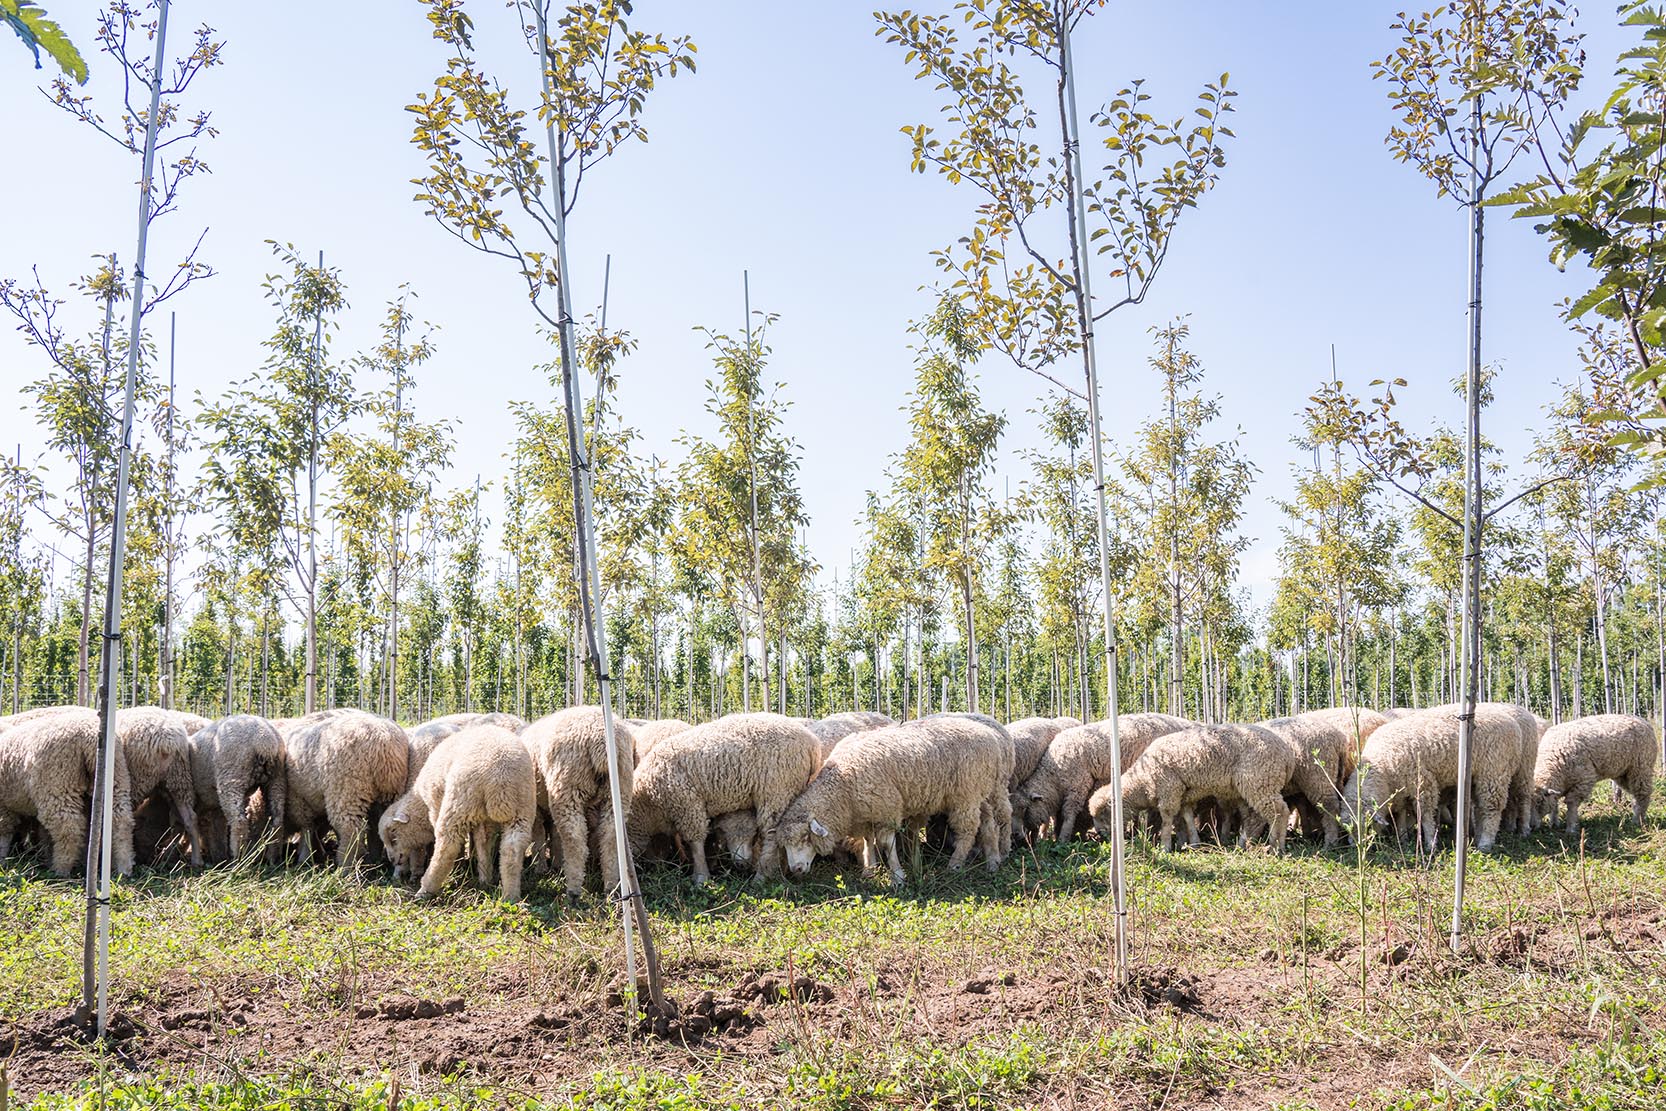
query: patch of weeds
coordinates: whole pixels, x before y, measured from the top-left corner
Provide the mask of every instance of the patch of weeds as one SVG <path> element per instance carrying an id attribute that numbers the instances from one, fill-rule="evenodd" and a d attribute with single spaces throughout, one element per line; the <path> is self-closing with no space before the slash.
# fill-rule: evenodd
<path id="1" fill-rule="evenodd" d="M 1666 1036 L 1657 1034 L 1640 1043 L 1609 1042 L 1591 1050 L 1575 1050 L 1561 1067 L 1543 1071 L 1531 1069 L 1472 1085 L 1460 1079 L 1434 1090 L 1378 1094 L 1384 1111 L 1623 1111 L 1661 1107 L 1666 1098 Z"/>

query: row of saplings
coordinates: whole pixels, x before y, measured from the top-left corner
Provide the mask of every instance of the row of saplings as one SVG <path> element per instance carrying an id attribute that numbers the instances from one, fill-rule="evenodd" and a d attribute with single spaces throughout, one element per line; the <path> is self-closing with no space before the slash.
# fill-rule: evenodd
<path id="1" fill-rule="evenodd" d="M 112 853 L 117 874 L 179 842 L 193 865 L 236 859 L 265 839 L 271 860 L 307 862 L 333 832 L 339 866 L 352 867 L 368 845 L 434 895 L 469 847 L 483 885 L 497 872 L 506 898 L 518 899 L 524 866 L 562 871 L 568 894 L 579 895 L 593 857 L 606 890 L 618 884 L 602 713 L 595 707 L 571 707 L 530 723 L 502 713 L 450 715 L 409 729 L 361 710 L 339 709 L 281 721 L 242 714 L 218 720 L 143 706 L 118 713 Z M 1102 837 L 1110 832 L 1112 763 L 1109 723 L 1033 717 L 1004 726 L 981 714 L 948 714 L 899 724 L 880 714 L 855 712 L 814 721 L 764 713 L 737 714 L 695 727 L 677 720 L 615 722 L 632 853 L 654 851 L 689 859 L 696 884 L 708 882 L 707 836 L 759 876 L 806 873 L 817 856 L 858 857 L 904 882 L 897 834 L 915 844 L 933 818 L 946 825 L 952 870 L 978 854 L 993 872 L 1014 844 L 1046 832 L 1065 842 L 1092 823 Z M 1327 709 L 1253 725 L 1205 725 L 1157 712 L 1120 716 L 1124 807 L 1129 819 L 1154 821 L 1163 848 L 1171 848 L 1179 822 L 1195 846 L 1206 823 L 1245 844 L 1264 833 L 1279 851 L 1293 820 L 1333 845 L 1347 828 L 1415 829 L 1430 851 L 1456 796 L 1459 728 L 1456 706 L 1420 710 Z M 1490 851 L 1501 827 L 1525 834 L 1566 806 L 1566 829 L 1577 830 L 1579 808 L 1604 778 L 1631 796 L 1640 823 L 1648 806 L 1658 750 L 1654 727 L 1639 717 L 1600 714 L 1547 728 L 1544 720 L 1514 705 L 1487 703 L 1477 709 L 1472 750 L 1472 798 L 1476 847 Z M 57 706 L 0 718 L 0 861 L 20 838 L 41 837 L 56 873 L 69 874 L 85 856 L 100 724 L 93 710 Z"/>

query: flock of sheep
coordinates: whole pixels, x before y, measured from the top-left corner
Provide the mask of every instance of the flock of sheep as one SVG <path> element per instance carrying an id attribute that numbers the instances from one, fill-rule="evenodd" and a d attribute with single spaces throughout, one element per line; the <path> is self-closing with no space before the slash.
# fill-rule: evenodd
<path id="1" fill-rule="evenodd" d="M 506 899 L 519 899 L 524 867 L 561 872 L 569 895 L 580 895 L 593 860 L 605 891 L 619 883 L 602 710 L 581 705 L 527 723 L 509 713 L 457 714 L 407 728 L 360 710 L 338 709 L 275 722 L 248 714 L 211 720 L 148 706 L 119 711 L 112 822 L 112 866 L 119 875 L 176 847 L 195 866 L 235 859 L 264 845 L 270 861 L 307 862 L 333 832 L 337 865 L 352 868 L 369 848 L 434 896 L 467 849 L 483 886 L 498 882 Z M 1032 717 L 1005 726 L 981 714 L 946 714 L 903 723 L 858 711 L 813 721 L 766 713 L 735 714 L 699 726 L 676 720 L 615 722 L 631 852 L 688 860 L 696 885 L 710 881 L 707 839 L 760 877 L 806 874 L 819 855 L 885 865 L 895 883 L 906 882 L 898 847 L 946 830 L 951 870 L 978 856 L 993 872 L 1014 846 L 1045 834 L 1065 842 L 1092 824 L 1102 838 L 1111 832 L 1113 766 L 1109 723 Z M 1193 846 L 1207 827 L 1244 845 L 1264 835 L 1280 851 L 1293 824 L 1330 845 L 1369 826 L 1416 834 L 1429 851 L 1455 807 L 1460 710 L 1446 706 L 1422 710 L 1327 709 L 1251 725 L 1205 725 L 1158 712 L 1120 716 L 1122 802 L 1129 820 L 1154 823 L 1162 848 L 1171 849 L 1179 822 Z M 1599 714 L 1554 726 L 1515 705 L 1485 702 L 1477 709 L 1472 750 L 1473 829 L 1477 848 L 1490 851 L 1500 830 L 1526 834 L 1565 807 L 1566 830 L 1577 830 L 1579 808 L 1604 778 L 1631 797 L 1638 822 L 1647 812 L 1659 749 L 1654 727 L 1639 717 Z M 100 721 L 91 709 L 57 706 L 0 718 L 0 861 L 20 839 L 40 838 L 55 872 L 69 875 L 85 857 Z"/>

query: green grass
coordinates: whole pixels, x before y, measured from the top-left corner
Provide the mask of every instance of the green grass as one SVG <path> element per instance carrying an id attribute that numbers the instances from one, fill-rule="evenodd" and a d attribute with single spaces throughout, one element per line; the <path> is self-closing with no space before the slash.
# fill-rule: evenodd
<path id="1" fill-rule="evenodd" d="M 1057 1105 L 1460 1108 L 1666 1107 L 1659 1075 L 1666 1036 L 1666 813 L 1641 829 L 1599 806 L 1588 819 L 1583 846 L 1549 834 L 1505 842 L 1496 857 L 1472 855 L 1465 952 L 1447 953 L 1451 854 L 1421 864 L 1391 845 L 1327 852 L 1305 845 L 1285 856 L 1208 849 L 1165 856 L 1137 843 L 1129 856 L 1134 958 L 1149 991 L 1124 998 L 1112 986 L 1107 854 L 1091 842 L 1021 852 L 997 873 L 945 873 L 928 857 L 926 875 L 908 889 L 826 866 L 800 884 L 756 885 L 733 873 L 696 892 L 673 865 L 649 865 L 643 876 L 671 995 L 686 1003 L 708 988 L 722 995 L 750 972 L 813 977 L 835 993 L 832 1003 L 758 1007 L 763 1026 L 743 1039 L 716 1038 L 689 1048 L 624 1039 L 622 1017 L 550 1036 L 547 1065 L 502 1064 L 488 1053 L 424 1071 L 410 1064 L 423 1038 L 340 1056 L 220 1039 L 188 1061 L 112 1066 L 102 1087 L 114 1107 L 384 1107 L 396 1078 L 401 1106 L 992 1108 Z M 570 905 L 547 878 L 533 884 L 525 904 L 508 907 L 460 876 L 446 898 L 426 904 L 383 879 L 247 869 L 145 876 L 117 888 L 112 964 L 119 1008 L 135 1015 L 197 999 L 248 1000 L 306 1026 L 350 1032 L 354 1009 L 391 995 L 465 999 L 470 1021 L 506 1023 L 547 1007 L 595 1014 L 622 961 L 615 911 L 599 900 Z M 79 997 L 80 890 L 26 859 L 0 867 L 0 1025 L 39 1026 Z M 27 1108 L 79 1106 L 91 1097 L 61 1078 L 41 1087 L 19 1071 L 13 1086 Z M 1197 999 L 1164 1000 L 1163 988 L 1177 977 Z"/>

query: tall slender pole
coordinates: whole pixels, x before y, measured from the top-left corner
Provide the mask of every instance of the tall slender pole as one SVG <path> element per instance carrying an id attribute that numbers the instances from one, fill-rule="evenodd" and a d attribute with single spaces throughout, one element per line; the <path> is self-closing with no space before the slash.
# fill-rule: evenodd
<path id="1" fill-rule="evenodd" d="M 141 349 L 146 257 L 161 84 L 165 61 L 169 0 L 160 0 L 149 110 L 146 122 L 139 201 L 138 224 L 120 446 L 107 583 L 101 657 L 100 740 L 98 769 L 93 789 L 93 817 L 99 835 L 89 843 L 88 872 L 96 850 L 98 873 L 97 895 L 88 904 L 89 929 L 84 954 L 84 971 L 92 968 L 96 944 L 96 991 L 89 991 L 89 978 L 84 976 L 83 1008 L 96 1014 L 96 1033 L 103 1038 L 107 1026 L 112 836 L 117 748 L 116 707 L 120 653 L 122 590 L 137 375 Z"/>
<path id="2" fill-rule="evenodd" d="M 388 717 L 397 722 L 399 711 L 398 694 L 399 572 L 402 553 L 401 542 L 401 510 L 393 515 L 390 560 L 390 600 L 388 664 Z M 394 363 L 395 398 L 394 421 L 391 437 L 395 465 L 398 467 L 402 413 L 404 357 L 402 340 L 405 323 L 404 298 L 397 305 Z"/>
<path id="3" fill-rule="evenodd" d="M 757 602 L 760 651 L 760 677 L 763 710 L 769 711 L 768 637 L 765 594 L 761 570 L 761 544 L 759 536 L 756 449 L 754 426 L 754 402 L 752 394 L 753 377 L 756 372 L 752 334 L 749 286 L 749 272 L 743 270 L 743 292 L 745 307 L 745 334 L 747 351 L 748 395 L 746 399 L 751 541 L 753 565 L 754 594 Z"/>
<path id="4" fill-rule="evenodd" d="M 1090 249 L 1086 239 L 1086 206 L 1083 194 L 1079 127 L 1068 7 L 1061 6 L 1059 28 L 1066 103 L 1066 133 L 1063 138 L 1069 155 L 1068 179 L 1071 196 L 1070 216 L 1077 308 L 1087 392 L 1096 501 L 1096 519 L 1103 600 L 1106 682 L 1106 717 L 1109 723 L 1112 820 L 1111 886 L 1113 891 L 1116 974 L 1118 985 L 1126 984 L 1128 976 L 1128 913 L 1126 892 L 1124 819 L 1121 780 L 1121 747 L 1118 711 L 1118 676 L 1113 584 L 1111 575 L 1105 469 L 1090 281 Z"/>
<path id="5" fill-rule="evenodd" d="M 175 371 L 177 324 L 176 314 L 170 311 L 169 328 L 169 385 L 166 420 L 167 460 L 165 471 L 165 499 L 168 515 L 166 542 L 160 687 L 160 705 L 165 709 L 173 708 L 173 662 L 172 639 L 173 607 L 173 581 L 175 557 L 174 514 L 175 442 L 174 429 L 176 380 Z"/>
<path id="6" fill-rule="evenodd" d="M 317 482 L 318 426 L 318 377 L 322 339 L 322 307 L 321 303 L 315 319 L 315 331 L 309 371 L 309 426 L 310 434 L 308 456 L 308 565 L 305 660 L 306 664 L 305 691 L 305 713 L 312 714 L 317 708 L 316 594 L 317 590 Z M 318 267 L 321 276 L 324 268 L 324 253 L 320 249 Z"/>
<path id="7" fill-rule="evenodd" d="M 589 635 L 589 646 L 598 680 L 608 766 L 610 801 L 619 877 L 626 970 L 625 998 L 629 1000 L 633 1023 L 637 1004 L 637 929 L 640 925 L 648 973 L 650 997 L 656 1007 L 661 1005 L 657 966 L 643 902 L 626 833 L 624 802 L 620 782 L 621 757 L 614 725 L 610 668 L 605 625 L 594 612 L 601 594 L 593 521 L 592 466 L 581 430 L 582 400 L 574 342 L 565 217 L 566 204 L 565 169 L 554 110 L 546 115 L 546 135 L 554 189 L 553 205 L 558 289 L 558 328 L 575 503 L 575 530 L 579 536 L 581 612 Z M 549 68 L 546 0 L 534 0 L 542 93 L 546 110 L 554 107 Z"/>
<path id="8" fill-rule="evenodd" d="M 1461 607 L 1461 673 L 1462 679 L 1455 823 L 1456 846 L 1453 906 L 1449 943 L 1454 954 L 1460 950 L 1467 871 L 1473 735 L 1479 682 L 1479 595 L 1482 504 L 1479 416 L 1481 379 L 1481 334 L 1483 211 L 1481 204 L 1480 151 L 1482 119 L 1481 99 L 1477 95 L 1471 104 L 1470 165 L 1471 169 L 1470 214 L 1470 261 L 1469 344 L 1466 386 L 1466 416 L 1463 579 Z"/>

